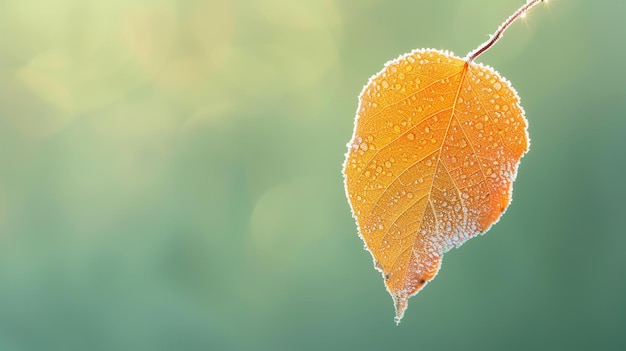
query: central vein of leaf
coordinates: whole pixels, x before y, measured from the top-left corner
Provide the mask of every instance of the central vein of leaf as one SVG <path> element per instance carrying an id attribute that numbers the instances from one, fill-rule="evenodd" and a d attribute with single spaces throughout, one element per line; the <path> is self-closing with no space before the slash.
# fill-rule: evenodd
<path id="1" fill-rule="evenodd" d="M 431 196 L 435 179 L 440 167 L 445 167 L 441 158 L 442 153 L 444 144 L 450 130 L 452 123 L 453 119 L 456 119 L 455 114 L 458 100 L 465 77 L 468 70 L 468 63 L 465 63 L 461 71 L 461 77 L 459 81 L 459 85 L 456 92 L 453 102 L 449 121 L 444 134 L 438 151 L 437 164 L 428 192 L 428 197 L 427 202 L 431 205 L 436 225 L 437 221 L 437 217 L 434 206 L 432 206 L 431 200 Z M 425 209 L 422 215 L 422 223 L 426 212 Z M 458 192 L 458 187 L 455 183 L 455 188 Z M 435 232 L 438 226 L 438 225 L 434 228 Z"/>

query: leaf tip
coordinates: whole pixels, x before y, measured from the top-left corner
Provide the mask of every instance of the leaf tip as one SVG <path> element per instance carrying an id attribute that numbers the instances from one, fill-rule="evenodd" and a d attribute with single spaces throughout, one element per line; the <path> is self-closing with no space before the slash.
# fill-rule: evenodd
<path id="1" fill-rule="evenodd" d="M 398 295 L 394 295 L 393 297 L 396 315 L 394 318 L 396 325 L 399 325 L 403 317 L 405 311 L 407 307 L 408 300 L 408 296 Z"/>

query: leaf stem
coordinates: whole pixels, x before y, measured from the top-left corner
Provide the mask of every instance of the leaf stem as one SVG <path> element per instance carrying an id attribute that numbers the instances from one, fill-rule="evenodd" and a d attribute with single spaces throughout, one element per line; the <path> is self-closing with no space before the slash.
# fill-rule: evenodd
<path id="1" fill-rule="evenodd" d="M 469 63 L 473 62 L 479 55 L 486 51 L 498 41 L 502 36 L 504 32 L 514 21 L 520 17 L 522 17 L 531 9 L 536 5 L 547 0 L 527 0 L 527 2 L 514 13 L 505 21 L 503 22 L 497 30 L 490 38 L 474 50 L 467 54 L 466 61 Z"/>

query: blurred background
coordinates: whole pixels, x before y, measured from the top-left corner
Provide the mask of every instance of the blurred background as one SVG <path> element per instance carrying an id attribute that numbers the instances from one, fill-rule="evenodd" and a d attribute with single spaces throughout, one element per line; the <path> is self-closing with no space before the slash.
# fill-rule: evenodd
<path id="1" fill-rule="evenodd" d="M 461 57 L 481 43 L 524 1 L 458 0 L 424 1 L 414 0 L 4 0 L 0 2 L 0 350 L 292 350 L 471 349 L 490 350 L 615 349 L 622 345 L 626 320 L 626 232 L 624 225 L 626 187 L 622 176 L 626 170 L 626 47 L 624 43 L 626 2 L 614 0 L 583 1 L 553 0 L 510 28 L 501 42 L 477 60 L 494 67 L 517 88 L 530 123 L 531 151 L 522 161 L 511 207 L 490 233 L 446 254 L 440 275 L 412 300 L 401 326 L 394 326 L 392 302 L 359 237 L 346 200 L 340 172 L 362 85 L 389 60 L 420 47 L 452 50 Z"/>

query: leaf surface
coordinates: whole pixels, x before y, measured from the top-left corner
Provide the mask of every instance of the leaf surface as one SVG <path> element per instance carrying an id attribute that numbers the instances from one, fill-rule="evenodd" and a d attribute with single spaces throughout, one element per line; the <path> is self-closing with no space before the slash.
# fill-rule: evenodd
<path id="1" fill-rule="evenodd" d="M 381 71 L 370 79 L 360 95 L 353 136 L 349 144 L 343 171 L 347 196 L 361 237 L 373 258 L 376 269 L 382 272 L 385 284 L 394 301 L 397 323 L 402 318 L 409 299 L 436 276 L 445 252 L 488 230 L 500 217 L 511 201 L 511 192 L 520 159 L 529 147 L 526 121 L 516 93 L 509 83 L 491 68 L 456 57 L 450 53 L 433 50 L 416 50 L 387 63 Z"/>

